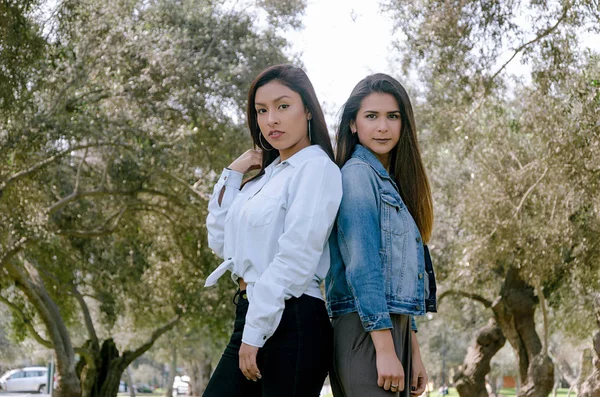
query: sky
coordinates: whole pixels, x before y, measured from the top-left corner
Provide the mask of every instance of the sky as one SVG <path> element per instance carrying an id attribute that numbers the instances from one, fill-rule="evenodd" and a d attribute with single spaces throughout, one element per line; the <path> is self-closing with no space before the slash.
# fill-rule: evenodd
<path id="1" fill-rule="evenodd" d="M 303 22 L 304 28 L 299 31 L 286 33 L 286 38 L 292 43 L 290 53 L 300 54 L 300 58 L 321 102 L 329 126 L 334 127 L 338 112 L 353 88 L 363 77 L 376 72 L 389 73 L 396 76 L 390 63 L 389 55 L 392 51 L 393 22 L 390 16 L 380 12 L 379 0 L 308 0 Z M 516 56 L 505 72 L 528 78 L 529 72 L 528 68 L 520 63 L 520 56 Z M 596 35 L 582 34 L 583 45 L 600 52 L 600 38 Z M 511 57 L 513 52 L 508 50 L 498 58 L 499 66 Z"/>
<path id="2" fill-rule="evenodd" d="M 332 126 L 339 110 L 356 84 L 367 75 L 377 72 L 389 73 L 388 58 L 392 42 L 391 38 L 393 25 L 391 18 L 381 15 L 377 0 L 308 0 L 308 6 L 303 19 L 304 29 L 300 31 L 287 33 L 286 38 L 292 42 L 291 52 L 301 54 L 300 58 L 324 108 L 328 124 Z"/>

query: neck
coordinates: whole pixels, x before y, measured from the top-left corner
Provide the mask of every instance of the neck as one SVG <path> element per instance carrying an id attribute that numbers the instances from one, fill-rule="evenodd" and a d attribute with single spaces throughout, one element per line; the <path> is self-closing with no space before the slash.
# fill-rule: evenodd
<path id="1" fill-rule="evenodd" d="M 390 161 L 390 157 L 389 153 L 384 154 L 380 154 L 374 153 L 376 157 L 377 157 L 384 167 L 389 174 Z"/>
<path id="2" fill-rule="evenodd" d="M 290 147 L 285 149 L 279 150 L 280 158 L 281 156 L 281 161 L 284 161 L 288 159 L 301 150 L 311 145 L 307 135 L 305 137 Z"/>

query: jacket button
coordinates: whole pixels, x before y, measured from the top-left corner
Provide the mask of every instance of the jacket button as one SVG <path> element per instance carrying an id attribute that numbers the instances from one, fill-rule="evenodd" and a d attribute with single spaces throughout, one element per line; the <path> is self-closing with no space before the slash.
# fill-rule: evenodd
<path id="1" fill-rule="evenodd" d="M 266 340 L 266 336 L 262 336 L 264 337 L 261 339 Z"/>
<path id="2" fill-rule="evenodd" d="M 416 307 L 416 310 L 420 310 L 419 311 L 421 310 L 421 306 L 420 305 L 416 305 L 415 309 Z"/>
<path id="3" fill-rule="evenodd" d="M 416 242 L 419 243 L 421 242 L 421 238 L 420 237 L 416 237 Z"/>
<path id="4" fill-rule="evenodd" d="M 423 273 L 419 273 L 418 276 L 419 279 L 422 279 L 423 277 Z"/>

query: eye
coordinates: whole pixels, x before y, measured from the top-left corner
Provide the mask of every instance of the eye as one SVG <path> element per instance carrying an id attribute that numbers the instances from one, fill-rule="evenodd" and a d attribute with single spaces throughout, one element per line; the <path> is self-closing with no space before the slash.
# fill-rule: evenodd
<path id="1" fill-rule="evenodd" d="M 370 113 L 372 114 L 367 114 L 365 117 L 368 119 L 374 119 L 376 118 L 376 114 Z"/>
<path id="2" fill-rule="evenodd" d="M 289 107 L 291 105 L 286 104 L 282 104 L 278 107 L 281 109 L 285 109 Z"/>
<path id="3" fill-rule="evenodd" d="M 395 113 L 391 113 L 393 114 L 390 114 L 387 116 L 391 119 L 399 119 L 399 115 Z"/>
<path id="4" fill-rule="evenodd" d="M 266 112 L 266 109 L 262 108 L 256 110 L 257 112 L 257 114 L 262 114 Z"/>

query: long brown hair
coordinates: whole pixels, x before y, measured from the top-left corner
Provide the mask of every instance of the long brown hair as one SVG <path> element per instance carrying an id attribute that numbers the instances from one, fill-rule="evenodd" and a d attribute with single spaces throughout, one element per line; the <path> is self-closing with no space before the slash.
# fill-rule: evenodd
<path id="1" fill-rule="evenodd" d="M 357 84 L 343 107 L 339 125 L 336 136 L 337 143 L 336 154 L 336 162 L 340 168 L 349 160 L 356 146 L 359 142 L 358 135 L 351 132 L 350 124 L 355 121 L 363 99 L 373 93 L 391 94 L 396 100 L 399 106 L 401 115 L 401 127 L 399 143 L 392 149 L 390 165 L 391 176 L 399 187 L 399 192 L 416 223 L 425 242 L 430 241 L 433 225 L 433 207 L 430 186 L 419 148 L 414 117 L 411 103 L 407 92 L 399 82 L 387 74 L 378 73 L 367 77 Z"/>
<path id="2" fill-rule="evenodd" d="M 263 150 L 262 166 L 259 173 L 249 180 L 253 180 L 264 174 L 264 169 L 270 164 L 279 156 L 279 152 L 272 147 L 265 139 L 259 140 L 261 132 L 257 120 L 257 115 L 255 107 L 255 102 L 256 92 L 259 88 L 272 81 L 276 81 L 286 86 L 300 95 L 306 111 L 310 112 L 312 116 L 311 120 L 309 121 L 311 130 L 311 144 L 318 144 L 328 155 L 334 162 L 334 155 L 325 120 L 324 115 L 312 84 L 305 72 L 301 69 L 292 65 L 286 64 L 270 66 L 258 75 L 251 85 L 248 96 L 247 111 L 247 120 L 251 135 L 255 146 Z"/>

